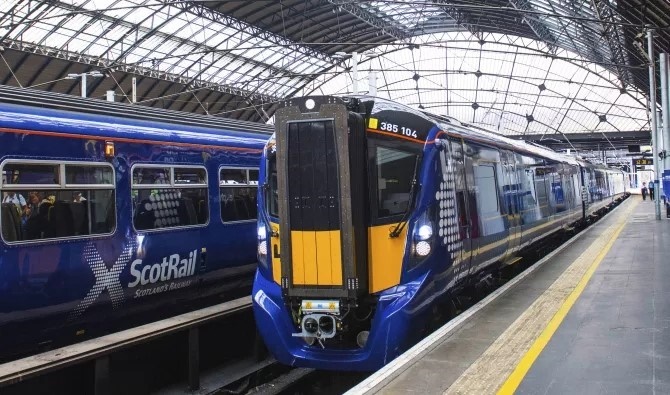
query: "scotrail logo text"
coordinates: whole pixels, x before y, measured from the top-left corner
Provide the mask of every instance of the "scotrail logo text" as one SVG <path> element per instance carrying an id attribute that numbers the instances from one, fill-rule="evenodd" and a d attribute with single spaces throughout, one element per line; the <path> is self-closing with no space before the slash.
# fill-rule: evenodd
<path id="1" fill-rule="evenodd" d="M 141 285 L 154 284 L 159 281 L 163 282 L 173 280 L 179 279 L 193 275 L 195 271 L 197 256 L 197 249 L 189 253 L 188 258 L 184 259 L 178 254 L 174 254 L 169 256 L 163 257 L 162 262 L 146 265 L 142 267 L 143 259 L 137 259 L 131 264 L 130 273 L 134 279 L 127 286 L 131 288 Z"/>

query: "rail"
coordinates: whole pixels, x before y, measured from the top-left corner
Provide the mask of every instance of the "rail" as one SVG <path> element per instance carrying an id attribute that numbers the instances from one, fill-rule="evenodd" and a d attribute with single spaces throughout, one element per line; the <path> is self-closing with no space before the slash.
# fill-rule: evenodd
<path id="1" fill-rule="evenodd" d="M 109 371 L 109 354 L 181 331 L 188 330 L 188 383 L 191 390 L 199 389 L 199 326 L 250 308 L 252 297 L 248 296 L 195 311 L 85 341 L 0 365 L 0 388 L 6 386 L 24 381 L 63 368 L 88 361 L 95 360 L 95 394 L 100 395 L 108 393 Z"/>

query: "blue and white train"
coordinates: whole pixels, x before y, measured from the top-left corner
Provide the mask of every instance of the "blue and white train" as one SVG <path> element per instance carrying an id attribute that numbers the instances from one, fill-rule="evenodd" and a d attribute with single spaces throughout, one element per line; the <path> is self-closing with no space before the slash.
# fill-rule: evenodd
<path id="1" fill-rule="evenodd" d="M 596 165 L 448 119 L 426 114 L 390 101 L 367 97 L 313 97 L 287 100 L 275 115 L 275 133 L 266 146 L 260 173 L 258 240 L 259 265 L 253 288 L 253 306 L 258 330 L 276 359 L 288 365 L 341 370 L 377 370 L 412 345 L 430 323 L 435 308 L 446 305 L 465 290 L 488 279 L 502 269 L 516 264 L 527 253 L 536 253 L 539 245 L 552 236 L 589 222 L 627 196 L 624 172 Z"/>
<path id="2" fill-rule="evenodd" d="M 178 113 L 143 107 L 0 87 L 0 191 L 3 203 L 0 209 L 0 358 L 25 353 L 39 344 L 72 340 L 78 335 L 91 335 L 141 322 L 146 318 L 183 311 L 185 306 L 208 297 L 214 302 L 249 292 L 256 263 L 256 205 L 259 157 L 271 130 L 266 125 Z"/>

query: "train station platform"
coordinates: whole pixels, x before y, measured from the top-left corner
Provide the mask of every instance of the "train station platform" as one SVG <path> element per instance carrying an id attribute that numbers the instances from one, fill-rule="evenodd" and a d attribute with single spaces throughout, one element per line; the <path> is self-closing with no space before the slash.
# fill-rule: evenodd
<path id="1" fill-rule="evenodd" d="M 352 389 L 349 393 L 493 394 L 561 394 L 565 393 L 616 394 L 670 393 L 670 244 L 670 220 L 655 221 L 653 203 L 632 195 L 609 214 L 576 236 L 520 275 L 429 336 L 395 360 Z"/>

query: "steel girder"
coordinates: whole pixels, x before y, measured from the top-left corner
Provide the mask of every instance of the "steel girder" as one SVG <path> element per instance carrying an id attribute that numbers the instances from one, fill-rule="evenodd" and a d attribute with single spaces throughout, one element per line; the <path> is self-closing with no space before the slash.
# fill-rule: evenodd
<path id="1" fill-rule="evenodd" d="M 369 25 L 376 28 L 380 29 L 382 34 L 391 36 L 400 42 L 411 37 L 411 34 L 403 29 L 393 26 L 393 20 L 386 20 L 375 15 L 350 0 L 326 0 L 331 4 L 343 10 Z"/>
<path id="2" fill-rule="evenodd" d="M 193 80 L 178 74 L 174 74 L 151 68 L 140 66 L 136 64 L 118 64 L 114 61 L 102 58 L 56 48 L 13 40 L 6 39 L 1 43 L 6 47 L 22 51 L 93 66 L 109 71 L 118 71 L 135 74 L 142 77 L 148 77 L 176 83 L 188 85 L 194 90 L 203 89 L 207 89 L 239 96 L 247 97 L 254 100 L 265 101 L 265 102 L 279 100 L 279 98 L 273 96 L 250 92 L 236 87 L 202 80 Z"/>
<path id="3" fill-rule="evenodd" d="M 442 8 L 448 16 L 455 20 L 457 24 L 461 26 L 471 33 L 480 40 L 483 40 L 483 33 L 481 29 L 477 23 L 473 21 L 468 13 L 462 12 L 459 8 L 452 5 L 450 0 L 438 0 L 437 3 L 441 5 Z"/>
<path id="4" fill-rule="evenodd" d="M 544 42 L 549 50 L 550 53 L 556 53 L 557 42 L 556 38 L 549 28 L 548 28 L 540 21 L 532 17 L 530 17 L 524 14 L 523 19 L 540 40 Z M 525 11 L 535 11 L 530 1 L 526 0 L 509 0 L 509 2 L 515 9 Z"/>
<path id="5" fill-rule="evenodd" d="M 625 65 L 629 64 L 630 60 L 626 55 L 623 48 L 623 33 L 619 27 L 615 24 L 617 17 L 611 7 L 609 0 L 591 0 L 592 5 L 597 17 L 601 20 L 604 38 L 607 40 L 612 58 L 614 64 L 621 82 L 621 88 L 633 83 L 633 77 L 631 72 Z"/>
<path id="6" fill-rule="evenodd" d="M 225 25 L 238 30 L 263 39 L 274 44 L 293 50 L 307 57 L 312 57 L 334 64 L 338 63 L 341 59 L 333 57 L 329 54 L 315 49 L 303 46 L 298 43 L 280 35 L 264 30 L 212 9 L 199 2 L 186 0 L 161 0 L 161 3 L 185 10 L 197 16 L 217 21 Z"/>

